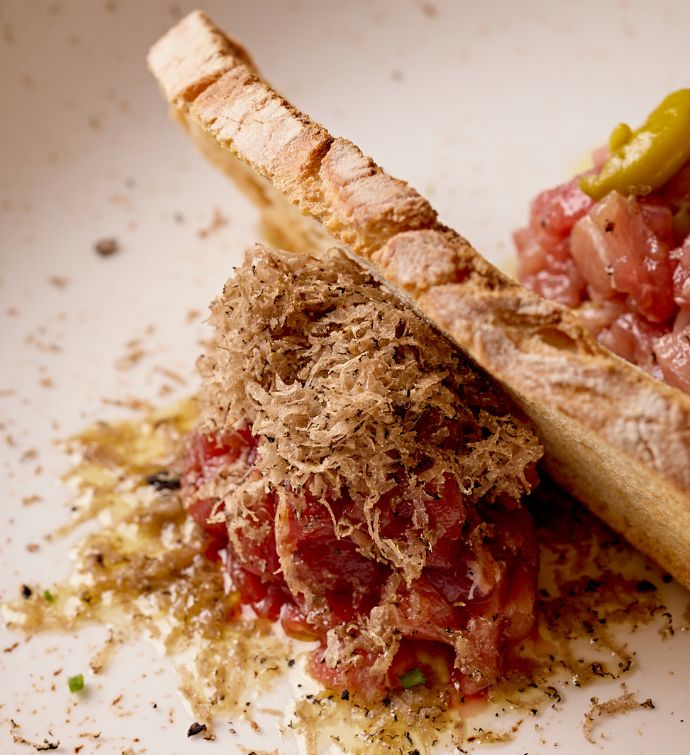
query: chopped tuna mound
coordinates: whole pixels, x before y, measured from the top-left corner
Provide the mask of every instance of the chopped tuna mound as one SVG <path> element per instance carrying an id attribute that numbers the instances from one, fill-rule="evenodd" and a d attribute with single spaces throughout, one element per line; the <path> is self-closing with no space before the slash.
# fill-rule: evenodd
<path id="1" fill-rule="evenodd" d="M 690 394 L 690 160 L 664 186 L 648 194 L 625 196 L 614 189 L 596 202 L 579 188 L 580 177 L 539 194 L 532 202 L 529 223 L 514 234 L 518 257 L 518 279 L 527 287 L 544 297 L 577 309 L 582 321 L 606 348 L 670 385 Z"/>
<path id="2" fill-rule="evenodd" d="M 244 602 L 262 616 L 280 621 L 289 634 L 321 641 L 310 670 L 328 686 L 375 698 L 412 680 L 454 684 L 465 694 L 476 694 L 501 676 L 504 649 L 524 638 L 533 626 L 537 551 L 530 517 L 518 501 L 536 482 L 535 464 L 543 451 L 537 437 L 500 388 L 440 332 L 338 249 L 317 257 L 254 248 L 211 308 L 215 339 L 201 360 L 203 423 L 189 445 L 182 484 L 191 514 L 210 536 L 212 554 L 226 547 L 228 571 Z"/>

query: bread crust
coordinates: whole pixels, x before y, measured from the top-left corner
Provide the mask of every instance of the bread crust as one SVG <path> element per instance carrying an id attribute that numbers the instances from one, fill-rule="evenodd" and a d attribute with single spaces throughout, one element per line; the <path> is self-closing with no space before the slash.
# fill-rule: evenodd
<path id="1" fill-rule="evenodd" d="M 262 186 L 265 205 L 287 214 L 288 202 L 309 218 L 318 220 L 335 242 L 366 259 L 383 277 L 404 291 L 417 306 L 502 383 L 537 425 L 546 447 L 546 468 L 553 477 L 626 538 L 690 588 L 690 396 L 660 382 L 604 349 L 581 324 L 574 312 L 537 296 L 503 275 L 458 234 L 438 223 L 435 211 L 425 199 L 405 183 L 387 175 L 352 143 L 333 136 L 283 99 L 259 75 L 244 50 L 219 30 L 198 10 L 181 21 L 152 48 L 148 62 L 167 99 L 209 158 L 224 166 L 238 162 L 254 171 L 253 191 Z M 284 232 L 291 248 L 301 243 L 323 246 L 330 242 L 326 236 L 308 236 L 313 222 L 294 214 L 294 230 Z"/>

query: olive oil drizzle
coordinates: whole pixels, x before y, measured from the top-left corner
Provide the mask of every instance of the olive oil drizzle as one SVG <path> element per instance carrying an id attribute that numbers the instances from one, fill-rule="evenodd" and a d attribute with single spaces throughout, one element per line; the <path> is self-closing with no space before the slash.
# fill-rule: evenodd
<path id="1" fill-rule="evenodd" d="M 295 646 L 267 622 L 238 611 L 239 595 L 228 585 L 220 565 L 205 558 L 203 536 L 186 514 L 175 478 L 185 438 L 197 423 L 198 407 L 191 399 L 131 421 L 96 424 L 66 442 L 77 461 L 65 478 L 76 490 L 73 519 L 52 537 L 62 536 L 87 522 L 101 522 L 84 535 L 77 547 L 73 574 L 67 583 L 29 590 L 29 596 L 5 608 L 10 624 L 28 633 L 56 629 L 74 631 L 93 621 L 111 626 L 109 641 L 91 664 L 97 674 L 106 668 L 114 644 L 142 634 L 152 637 L 173 659 L 192 650 L 192 667 L 180 665 L 180 685 L 197 719 L 207 726 L 203 736 L 213 737 L 213 719 L 246 715 L 246 705 L 285 676 L 294 664 Z M 641 561 L 631 548 L 560 491 L 546 483 L 527 501 L 536 519 L 542 562 L 538 606 L 539 632 L 512 652 L 504 683 L 489 692 L 487 705 L 523 716 L 491 731 L 472 725 L 470 700 L 464 708 L 449 691 L 417 686 L 373 705 L 325 690 L 315 695 L 298 695 L 284 725 L 301 735 L 309 753 L 316 753 L 334 742 L 352 753 L 383 753 L 432 752 L 436 746 L 467 746 L 473 743 L 510 741 L 524 719 L 563 702 L 569 686 L 584 686 L 605 677 L 618 679 L 635 665 L 635 657 L 620 640 L 622 624 L 630 631 L 668 615 L 656 588 L 663 576 Z"/>

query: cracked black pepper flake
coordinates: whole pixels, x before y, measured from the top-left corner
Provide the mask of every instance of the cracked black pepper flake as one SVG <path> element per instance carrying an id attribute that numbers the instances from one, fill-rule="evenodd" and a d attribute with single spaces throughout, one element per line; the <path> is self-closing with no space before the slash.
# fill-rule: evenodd
<path id="1" fill-rule="evenodd" d="M 648 580 L 644 579 L 637 582 L 636 587 L 637 592 L 652 592 L 657 590 L 657 586 Z"/>
<path id="2" fill-rule="evenodd" d="M 295 659 L 289 659 L 287 662 L 288 667 L 293 667 L 295 664 Z"/>
<path id="3" fill-rule="evenodd" d="M 152 486 L 157 490 L 176 490 L 180 489 L 181 485 L 179 478 L 171 475 L 166 471 L 161 472 L 148 475 L 145 479 L 147 484 Z"/>
<path id="4" fill-rule="evenodd" d="M 21 587 L 21 594 L 24 599 L 28 599 L 32 597 L 33 591 L 28 585 L 24 584 Z"/>
<path id="5" fill-rule="evenodd" d="M 57 750 L 60 745 L 59 741 L 52 742 L 44 739 L 42 744 L 33 744 L 35 751 L 46 751 Z"/>
<path id="6" fill-rule="evenodd" d="M 346 689 L 342 691 L 340 696 L 342 700 L 349 700 L 350 694 L 349 695 L 349 690 Z"/>
<path id="7" fill-rule="evenodd" d="M 655 707 L 656 707 L 651 698 L 649 698 L 640 704 L 643 708 L 651 709 L 655 709 Z"/>
<path id="8" fill-rule="evenodd" d="M 606 673 L 602 664 L 598 662 L 593 662 L 591 666 L 592 673 L 599 676 L 605 676 Z"/>
<path id="9" fill-rule="evenodd" d="M 207 730 L 207 726 L 198 722 L 193 722 L 190 726 L 187 732 L 187 737 L 192 737 L 197 735 Z"/>

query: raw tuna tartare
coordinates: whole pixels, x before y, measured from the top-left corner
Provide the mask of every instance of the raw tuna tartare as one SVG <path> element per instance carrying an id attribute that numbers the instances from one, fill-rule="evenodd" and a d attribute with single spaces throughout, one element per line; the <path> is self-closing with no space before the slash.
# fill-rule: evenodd
<path id="1" fill-rule="evenodd" d="M 577 309 L 582 319 L 605 347 L 674 387 L 690 393 L 690 90 L 680 90 L 667 97 L 637 132 L 622 124 L 613 131 L 608 147 L 595 152 L 593 170 L 538 195 L 532 203 L 529 224 L 514 234 L 519 259 L 518 276 L 521 283 L 544 297 Z"/>

